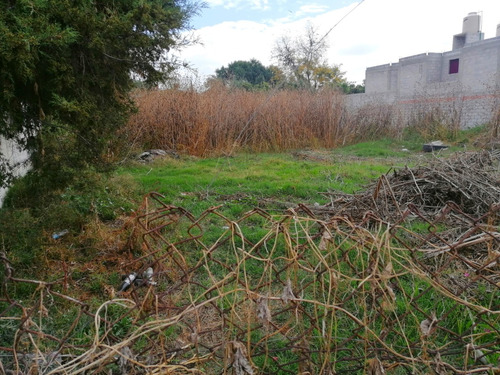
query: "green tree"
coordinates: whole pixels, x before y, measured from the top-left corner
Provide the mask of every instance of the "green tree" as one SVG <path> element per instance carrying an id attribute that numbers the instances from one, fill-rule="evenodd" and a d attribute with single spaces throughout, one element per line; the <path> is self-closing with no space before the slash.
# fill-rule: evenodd
<path id="1" fill-rule="evenodd" d="M 169 51 L 181 44 L 181 32 L 189 27 L 189 19 L 204 5 L 186 0 L 4 0 L 0 4 L 0 135 L 17 139 L 31 154 L 34 171 L 43 175 L 57 176 L 55 183 L 61 183 L 76 170 L 91 165 L 101 167 L 105 165 L 106 155 L 116 130 L 123 124 L 134 107 L 129 94 L 136 79 L 151 87 L 165 81 L 176 64 Z"/>
<path id="2" fill-rule="evenodd" d="M 316 90 L 322 88 L 328 88 L 326 87 L 335 88 L 342 87 L 345 81 L 343 76 L 345 72 L 341 72 L 339 66 L 318 65 L 306 68 L 304 69 L 309 69 L 307 74 L 308 80 L 308 86 Z M 299 72 L 302 72 L 302 67 L 299 67 Z"/>
<path id="3" fill-rule="evenodd" d="M 230 63 L 227 68 L 224 66 L 216 70 L 216 77 L 228 84 L 241 87 L 256 88 L 262 87 L 270 83 L 273 76 L 273 71 L 269 68 L 265 67 L 262 63 L 255 59 L 251 59 L 250 61 L 243 61 L 241 60 Z"/>
<path id="4" fill-rule="evenodd" d="M 350 94 L 363 93 L 365 92 L 365 88 L 364 84 L 360 85 L 352 82 L 342 82 L 341 87 L 342 91 L 346 94 Z"/>
<path id="5" fill-rule="evenodd" d="M 275 65 L 270 65 L 268 69 L 272 72 L 272 76 L 270 80 L 271 86 L 276 87 L 284 87 L 286 83 L 286 76 L 283 70 L 279 67 Z"/>

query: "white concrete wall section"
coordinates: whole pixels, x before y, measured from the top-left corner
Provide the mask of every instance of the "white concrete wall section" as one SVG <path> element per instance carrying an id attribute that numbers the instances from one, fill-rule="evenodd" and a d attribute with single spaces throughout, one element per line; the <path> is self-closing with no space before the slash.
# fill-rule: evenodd
<path id="1" fill-rule="evenodd" d="M 366 82 L 370 82 L 370 84 L 366 86 L 366 93 L 370 94 L 382 92 L 388 92 L 388 86 L 390 87 L 389 79 L 391 71 L 393 67 L 389 64 L 368 68 L 366 71 Z"/>
<path id="2" fill-rule="evenodd" d="M 460 79 L 464 86 L 476 91 L 484 91 L 491 90 L 491 85 L 497 81 L 498 67 L 498 62 L 500 50 L 500 38 L 494 40 L 490 39 L 480 43 L 476 43 L 466 47 L 461 50 L 460 63 L 461 74 Z"/>
<path id="3" fill-rule="evenodd" d="M 30 167 L 28 162 L 29 154 L 25 151 L 20 149 L 20 147 L 14 141 L 6 139 L 0 136 L 0 157 L 4 158 L 7 162 L 12 168 L 12 172 L 17 178 L 26 174 Z M 0 188 L 0 207 L 2 206 L 5 195 L 7 191 L 7 188 Z"/>

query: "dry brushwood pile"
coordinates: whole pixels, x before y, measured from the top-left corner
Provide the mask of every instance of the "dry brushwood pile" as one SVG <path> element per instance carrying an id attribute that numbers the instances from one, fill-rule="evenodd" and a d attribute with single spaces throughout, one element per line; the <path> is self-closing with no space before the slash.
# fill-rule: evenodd
<path id="1" fill-rule="evenodd" d="M 500 158 L 500 152 L 485 152 L 459 153 L 450 158 L 436 158 L 426 164 L 412 168 L 395 169 L 393 173 L 381 176 L 378 181 L 363 192 L 358 194 L 332 193 L 325 194 L 332 200 L 326 206 L 316 209 L 317 213 L 343 215 L 359 220 L 369 211 L 373 212 L 379 217 L 390 221 L 397 220 L 408 205 L 412 204 L 429 215 L 434 215 L 448 203 L 452 202 L 459 206 L 463 212 L 473 215 L 480 216 L 489 210 L 492 205 L 500 202 L 500 170 L 497 163 Z"/>
<path id="2" fill-rule="evenodd" d="M 236 221 L 226 218 L 215 207 L 196 217 L 184 209 L 166 204 L 160 195 L 151 192 L 138 211 L 134 238 L 140 246 L 134 260 L 124 265 L 124 272 L 141 274 L 153 271 L 146 282 L 137 283 L 95 309 L 70 294 L 71 288 L 64 288 L 63 281 L 45 282 L 17 278 L 5 254 L 1 256 L 5 275 L 0 303 L 1 347 L 0 374 L 361 374 L 484 374 L 500 372 L 500 205 L 493 205 L 482 215 L 471 215 L 452 203 L 445 205 L 433 219 L 414 205 L 403 208 L 398 220 L 392 224 L 369 212 L 360 221 L 338 215 L 321 220 L 304 205 L 276 217 L 256 208 Z M 21 301 L 10 297 L 15 290 L 30 290 L 31 296 Z"/>

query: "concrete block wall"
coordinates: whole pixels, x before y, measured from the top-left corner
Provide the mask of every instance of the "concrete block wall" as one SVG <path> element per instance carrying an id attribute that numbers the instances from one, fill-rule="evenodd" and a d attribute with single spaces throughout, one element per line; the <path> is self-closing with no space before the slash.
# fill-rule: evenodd
<path id="1" fill-rule="evenodd" d="M 398 92 L 399 96 L 406 96 L 412 94 L 416 90 L 418 86 L 425 82 L 424 66 L 426 55 L 419 55 L 401 59 L 400 60 L 399 79 L 399 83 Z"/>
<path id="2" fill-rule="evenodd" d="M 370 81 L 370 85 L 366 87 L 366 93 L 370 94 L 377 93 L 383 93 L 396 91 L 398 82 L 397 80 L 398 74 L 398 68 L 399 64 L 389 64 L 368 68 L 366 72 L 366 80 Z"/>
<path id="3" fill-rule="evenodd" d="M 358 111 L 364 110 L 368 107 L 383 106 L 393 112 L 392 116 L 398 120 L 403 122 L 402 126 L 410 125 L 427 113 L 439 114 L 439 120 L 446 124 L 459 124 L 460 128 L 465 129 L 487 124 L 493 119 L 495 114 L 500 108 L 500 92 L 482 93 L 461 91 L 457 90 L 457 85 L 450 84 L 434 87 L 435 91 L 419 95 L 405 97 L 401 97 L 394 94 L 365 94 L 345 95 L 346 110 L 353 115 Z M 447 88 L 450 95 L 432 95 L 437 93 L 443 94 L 439 87 L 443 90 Z"/>
<path id="4" fill-rule="evenodd" d="M 462 117 L 461 122 L 462 128 L 470 128 L 479 125 L 491 122 L 494 118 L 499 108 L 500 95 L 488 94 L 478 95 L 471 94 L 473 95 L 467 95 L 463 97 L 462 106 Z"/>
<path id="5" fill-rule="evenodd" d="M 428 84 L 433 82 L 437 82 L 441 81 L 442 73 L 442 67 L 443 63 L 442 54 L 438 53 L 427 53 L 427 59 L 425 63 L 425 72 L 426 76 L 425 83 Z"/>
<path id="6" fill-rule="evenodd" d="M 388 75 L 389 82 L 388 84 L 390 93 L 391 92 L 397 92 L 398 90 L 399 85 L 399 81 L 398 66 L 393 64 L 392 68 L 389 72 Z"/>
<path id="7" fill-rule="evenodd" d="M 479 95 L 472 93 L 463 93 L 462 95 L 445 97 L 433 98 L 426 97 L 409 100 L 399 100 L 398 105 L 404 107 L 405 118 L 408 124 L 421 118 L 427 113 L 433 113 L 437 115 L 440 121 L 444 124 L 452 125 L 456 124 L 462 129 L 471 128 L 489 123 L 492 119 L 497 108 L 496 104 L 498 97 L 494 95 Z"/>
<path id="8" fill-rule="evenodd" d="M 355 111 L 363 107 L 368 106 L 388 104 L 393 104 L 397 101 L 397 97 L 394 93 L 372 94 L 361 94 L 352 94 L 344 96 L 344 103 L 348 111 Z"/>
<path id="9" fill-rule="evenodd" d="M 498 37 L 475 43 L 461 49 L 460 64 L 460 79 L 463 85 L 470 90 L 477 91 L 484 91 L 491 90 L 491 86 L 495 87 L 498 82 L 498 77 L 500 57 L 500 39 Z"/>
<path id="10" fill-rule="evenodd" d="M 388 64 L 367 68 L 365 83 L 367 93 L 347 96 L 345 101 L 347 110 L 355 111 L 365 106 L 371 106 L 378 102 L 382 105 L 389 105 L 408 122 L 424 111 L 435 111 L 440 113 L 443 121 L 459 122 L 462 128 L 468 128 L 488 123 L 500 109 L 500 36 L 485 40 L 469 38 L 463 46 L 448 52 L 440 53 L 427 53 L 401 58 L 398 63 Z M 450 73 L 450 60 L 458 59 L 458 73 Z"/>

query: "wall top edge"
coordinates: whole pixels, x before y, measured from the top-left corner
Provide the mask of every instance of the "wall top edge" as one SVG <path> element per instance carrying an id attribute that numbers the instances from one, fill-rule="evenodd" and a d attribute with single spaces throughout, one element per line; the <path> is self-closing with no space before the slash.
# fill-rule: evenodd
<path id="1" fill-rule="evenodd" d="M 367 71 L 380 70 L 384 70 L 388 68 L 398 68 L 396 67 L 400 64 L 398 63 L 387 63 L 389 64 L 385 64 L 369 67 L 366 69 Z"/>

